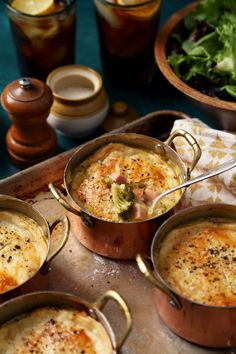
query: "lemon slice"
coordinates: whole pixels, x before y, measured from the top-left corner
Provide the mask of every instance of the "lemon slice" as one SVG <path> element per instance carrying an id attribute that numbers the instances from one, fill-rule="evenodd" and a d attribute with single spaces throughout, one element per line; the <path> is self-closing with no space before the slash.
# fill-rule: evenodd
<path id="1" fill-rule="evenodd" d="M 33 15 L 43 15 L 51 13 L 54 11 L 54 0 L 14 0 L 11 4 L 12 7 L 21 12 L 26 14 Z"/>
<path id="2" fill-rule="evenodd" d="M 161 0 L 158 0 L 148 3 L 148 1 L 142 0 L 116 0 L 118 5 L 130 7 L 137 5 L 137 6 L 132 9 L 127 11 L 126 13 L 128 13 L 132 16 L 137 18 L 146 19 L 153 16 L 158 10 L 160 6 Z"/>
<path id="3" fill-rule="evenodd" d="M 143 2 L 145 1 L 135 0 L 117 0 L 117 3 L 120 5 L 129 6 L 134 5 L 138 5 Z"/>

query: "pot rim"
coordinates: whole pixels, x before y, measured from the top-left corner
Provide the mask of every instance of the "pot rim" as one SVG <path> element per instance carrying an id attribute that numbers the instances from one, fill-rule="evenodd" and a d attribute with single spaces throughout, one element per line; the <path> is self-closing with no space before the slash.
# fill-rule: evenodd
<path id="1" fill-rule="evenodd" d="M 96 144 L 96 142 L 102 142 L 99 146 L 94 149 L 93 152 L 89 153 L 87 157 L 92 155 L 96 150 L 105 145 L 114 142 L 118 142 L 126 144 L 130 146 L 134 146 L 135 144 L 129 144 L 130 139 L 126 137 L 132 137 L 135 141 L 135 137 L 137 139 L 147 140 L 153 143 L 153 146 L 160 144 L 170 150 L 174 154 L 178 161 L 183 172 L 182 181 L 187 180 L 188 176 L 188 170 L 180 155 L 166 143 L 158 139 L 153 137 L 135 133 L 115 133 L 113 134 L 106 134 L 99 137 L 80 146 L 73 154 L 68 161 L 66 166 L 64 170 L 64 179 L 63 177 L 65 188 L 67 193 L 71 199 L 82 212 L 88 215 L 94 219 L 109 223 L 110 224 L 115 224 L 126 225 L 137 224 L 156 219 L 168 213 L 179 204 L 185 192 L 186 188 L 183 188 L 183 191 L 175 205 L 161 214 L 157 216 L 153 216 L 149 218 L 144 219 L 135 221 L 121 222 L 112 221 L 103 219 L 96 216 L 91 213 L 77 203 L 72 196 L 69 190 L 67 181 L 67 177 L 70 172 L 70 167 L 76 157 L 85 149 L 89 146 L 92 146 Z M 126 138 L 128 139 L 125 142 L 119 139 Z M 82 161 L 83 161 L 87 158 L 85 157 Z M 136 144 L 136 145 L 137 147 L 140 145 Z"/>
<path id="2" fill-rule="evenodd" d="M 230 309 L 235 309 L 236 305 L 232 306 L 220 306 L 205 304 L 200 303 L 192 300 L 182 295 L 168 284 L 164 278 L 160 274 L 157 266 L 157 262 L 155 260 L 157 254 L 158 254 L 157 250 L 159 245 L 163 242 L 167 234 L 166 233 L 160 236 L 160 234 L 165 227 L 174 220 L 183 216 L 187 213 L 187 214 L 192 215 L 193 212 L 199 210 L 203 214 L 199 214 L 198 218 L 202 218 L 204 213 L 207 209 L 211 210 L 218 209 L 222 210 L 222 207 L 226 208 L 225 207 L 236 211 L 236 205 L 231 204 L 219 203 L 210 203 L 201 205 L 197 206 L 194 206 L 183 209 L 179 211 L 175 214 L 171 216 L 165 221 L 163 223 L 158 229 L 155 234 L 152 241 L 150 253 L 153 267 L 156 274 L 159 280 L 170 292 L 174 293 L 177 298 L 183 299 L 197 306 L 201 306 L 207 308 L 213 308 L 221 310 Z M 167 233 L 171 230 L 177 226 L 181 224 L 177 222 L 177 224 L 170 228 Z M 190 219 L 191 221 L 191 216 Z M 184 220 L 183 223 L 184 225 Z"/>
<path id="3" fill-rule="evenodd" d="M 52 91 L 54 99 L 60 101 L 65 102 L 71 104 L 76 104 L 80 105 L 83 103 L 89 102 L 95 98 L 99 95 L 103 88 L 103 80 L 101 76 L 98 72 L 91 68 L 84 65 L 76 64 L 67 65 L 61 66 L 57 68 L 50 72 L 46 80 L 46 84 L 49 86 Z M 80 77 L 86 78 L 92 83 L 94 87 L 94 91 L 89 95 L 85 97 L 79 98 L 70 98 L 55 92 L 55 83 L 64 79 L 60 77 L 56 80 L 57 76 L 64 74 L 64 78 L 71 77 L 72 73 L 76 76 L 75 71 L 80 71 Z M 91 77 L 88 79 L 85 74 L 87 72 Z M 55 81 L 53 84 L 53 79 Z M 93 79 L 90 78 L 93 77 Z M 95 84 L 96 81 L 96 86 Z"/>
<path id="4" fill-rule="evenodd" d="M 76 295 L 67 292 L 46 290 L 41 290 L 43 291 L 32 292 L 21 295 L 10 299 L 0 304 L 0 312 L 2 312 L 2 309 L 6 307 L 7 308 L 15 303 L 21 304 L 21 302 L 25 300 L 25 301 L 30 308 L 24 310 L 20 310 L 19 314 L 16 314 L 12 316 L 7 320 L 1 323 L 0 321 L 0 327 L 5 324 L 13 320 L 18 318 L 23 315 L 31 312 L 37 309 L 49 306 L 54 306 L 60 308 L 69 308 L 67 307 L 76 308 L 77 304 L 85 307 L 90 317 L 93 318 L 100 323 L 106 332 L 111 344 L 112 348 L 112 354 L 117 354 L 116 344 L 116 340 L 114 332 L 109 321 L 104 313 L 96 305 L 96 301 L 95 303 L 91 303 L 83 299 Z M 33 303 L 31 308 L 30 304 L 30 299 L 36 300 L 39 296 L 38 304 Z M 58 304 L 57 301 L 61 302 L 61 304 Z M 93 316 L 94 313 L 95 319 Z"/>
<path id="5" fill-rule="evenodd" d="M 32 210 L 34 214 L 36 214 L 42 222 L 45 229 L 47 233 L 46 235 L 47 239 L 46 241 L 47 245 L 47 253 L 45 253 L 45 256 L 40 266 L 34 273 L 23 282 L 12 288 L 3 292 L 0 292 L 0 296 L 10 292 L 22 286 L 27 282 L 31 280 L 40 270 L 43 266 L 49 254 L 50 248 L 51 239 L 51 235 L 48 222 L 47 222 L 45 217 L 37 210 L 31 205 L 25 201 L 22 200 L 11 196 L 7 195 L 0 194 L 0 210 L 3 209 L 11 209 L 10 207 L 4 207 L 4 203 L 2 207 L 1 205 L 1 201 L 5 199 L 10 200 L 14 203 L 15 202 L 20 204 Z M 38 225 L 40 224 L 34 219 L 30 216 L 22 211 L 17 210 L 19 209 L 14 209 L 12 208 L 12 210 L 17 211 L 27 216 L 37 222 L 37 226 L 41 228 L 42 230 L 42 225 Z"/>

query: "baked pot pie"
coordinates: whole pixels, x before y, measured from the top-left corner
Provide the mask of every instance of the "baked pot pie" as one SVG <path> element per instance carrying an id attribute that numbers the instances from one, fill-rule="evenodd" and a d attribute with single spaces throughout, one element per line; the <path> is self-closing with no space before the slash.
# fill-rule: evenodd
<path id="1" fill-rule="evenodd" d="M 198 218 L 189 222 L 180 224 L 179 226 L 172 229 L 166 236 L 164 241 L 161 246 L 157 256 L 157 266 L 160 274 L 163 278 L 175 292 L 188 299 L 197 303 L 215 306 L 236 306 L 236 223 L 234 219 L 229 219 L 217 217 L 209 217 L 205 218 Z"/>
<path id="2" fill-rule="evenodd" d="M 165 154 L 159 154 L 153 150 L 142 147 L 129 146 L 128 144 L 115 142 L 111 142 L 101 147 L 77 166 L 74 171 L 70 188 L 70 192 L 76 203 L 92 215 L 104 220 L 114 222 L 128 222 L 148 219 L 162 214 L 176 205 L 179 200 L 181 195 L 181 191 L 177 191 L 164 198 L 152 211 L 152 204 L 154 199 L 164 191 L 177 185 L 181 182 L 177 169 L 173 161 Z"/>
<path id="3" fill-rule="evenodd" d="M 14 319 L 0 327 L 0 354 L 27 354 L 31 353 L 44 354 L 54 353 L 61 354 L 112 354 L 112 346 L 108 335 L 100 322 L 94 319 L 85 311 L 81 311 L 71 308 L 60 308 L 49 306 L 39 308 L 18 318 Z"/>
<path id="4" fill-rule="evenodd" d="M 48 250 L 48 240 L 45 230 L 37 224 L 37 222 L 28 216 L 16 210 L 0 208 L 0 293 L 6 292 L 22 284 L 34 275 L 38 269 L 40 269 L 45 260 Z"/>

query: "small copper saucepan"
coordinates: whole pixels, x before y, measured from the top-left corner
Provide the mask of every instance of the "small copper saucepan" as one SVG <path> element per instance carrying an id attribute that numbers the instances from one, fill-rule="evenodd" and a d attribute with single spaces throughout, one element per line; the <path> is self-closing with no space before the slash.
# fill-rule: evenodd
<path id="1" fill-rule="evenodd" d="M 1 233 L 4 238 L 0 246 L 0 261 L 6 263 L 2 264 L 0 278 L 0 303 L 16 295 L 20 294 L 24 284 L 34 277 L 37 273 L 46 274 L 48 270 L 50 263 L 55 256 L 59 253 L 66 243 L 68 239 L 70 226 L 69 219 L 65 216 L 61 216 L 57 218 L 50 225 L 46 220 L 37 210 L 28 203 L 19 199 L 6 195 L 0 195 L 0 219 Z M 51 240 L 51 234 L 58 223 L 62 223 L 63 227 L 63 232 L 58 233 L 57 240 Z M 32 250 L 37 250 L 37 253 L 30 253 L 28 259 L 26 255 L 26 251 L 30 246 Z M 14 243 L 6 241 L 9 237 L 14 239 Z M 11 268 L 11 263 L 16 262 Z M 24 279 L 21 276 L 24 271 Z M 31 239 L 30 235 L 35 235 Z M 22 266 L 22 271 L 18 268 Z M 24 260 L 23 264 L 20 259 Z M 16 276 L 20 276 L 17 280 Z M 5 269 L 8 269 L 7 274 Z"/>
<path id="2" fill-rule="evenodd" d="M 89 316 L 99 322 L 105 330 L 111 349 L 111 354 L 117 354 L 123 345 L 131 330 L 132 326 L 132 318 L 128 306 L 124 300 L 116 291 L 110 290 L 105 293 L 92 304 L 85 301 L 76 296 L 70 294 L 57 292 L 50 292 L 46 291 L 42 292 L 36 292 L 23 295 L 10 300 L 0 305 L 0 326 L 5 324 L 7 322 L 12 321 L 37 309 L 43 307 L 70 308 L 85 312 Z M 124 328 L 121 328 L 121 332 L 117 340 L 116 337 L 108 320 L 102 312 L 102 309 L 109 300 L 115 301 L 119 305 L 124 317 L 124 322 L 122 321 Z M 61 341 L 63 337 L 63 333 L 60 334 Z M 94 333 L 95 338 L 99 334 Z M 29 336 L 27 340 L 30 340 Z M 65 336 L 66 339 L 67 334 Z"/>
<path id="3" fill-rule="evenodd" d="M 160 272 L 159 262 L 161 258 L 161 250 L 163 250 L 163 245 L 170 248 L 170 243 L 164 243 L 169 238 L 166 236 L 183 225 L 190 225 L 197 220 L 215 220 L 220 219 L 227 220 L 236 225 L 236 206 L 225 204 L 209 204 L 196 207 L 188 208 L 179 212 L 172 216 L 159 228 L 154 237 L 151 248 L 151 258 L 139 254 L 136 258 L 139 268 L 145 276 L 155 287 L 155 301 L 159 315 L 170 329 L 179 336 L 187 340 L 200 345 L 217 348 L 232 347 L 236 346 L 236 333 L 235 329 L 236 321 L 236 305 L 231 305 L 234 303 L 230 298 L 230 305 L 224 305 L 228 301 L 224 293 L 220 294 L 224 300 L 223 304 L 214 305 L 218 295 L 213 296 L 209 295 L 212 302 L 202 301 L 202 297 L 199 301 L 190 300 L 188 296 L 181 295 L 181 291 L 175 289 L 168 283 Z M 212 247 L 206 248 L 201 248 L 201 243 L 187 246 L 189 247 L 197 247 L 198 257 L 190 259 L 191 266 L 188 271 L 191 273 L 191 284 L 187 283 L 187 291 L 195 291 L 199 291 L 199 286 L 195 288 L 196 280 L 195 274 L 192 271 L 192 266 L 194 269 L 201 268 L 204 270 L 204 276 L 209 277 L 210 270 L 219 259 L 216 257 L 221 257 L 223 261 L 229 262 L 230 260 L 220 253 L 217 248 Z M 199 258 L 201 254 L 211 254 L 212 259 L 203 264 L 199 263 Z M 218 279 L 211 277 L 213 286 Z M 206 234 L 203 238 L 205 243 L 209 241 Z M 231 252 L 232 266 L 235 258 Z M 162 262 L 167 268 L 167 258 Z M 184 237 L 182 231 L 177 237 Z M 224 234 L 219 231 L 222 238 L 224 239 Z M 235 273 L 235 264 L 231 271 Z M 176 267 L 182 267 L 180 262 Z M 224 246 L 220 251 L 225 252 Z M 184 231 L 186 236 L 190 234 Z M 175 247 L 172 243 L 171 247 Z M 182 277 L 179 281 L 183 281 Z"/>
<path id="4" fill-rule="evenodd" d="M 197 142 L 188 132 L 181 130 L 177 130 L 164 142 L 145 135 L 130 133 L 125 133 L 104 135 L 83 145 L 75 152 L 65 168 L 64 175 L 64 194 L 61 190 L 51 183 L 49 187 L 54 196 L 65 208 L 71 212 L 71 219 L 73 232 L 82 244 L 90 250 L 104 256 L 119 259 L 135 259 L 136 253 L 141 253 L 148 254 L 150 249 L 151 241 L 158 226 L 172 213 L 172 209 L 167 210 L 162 214 L 151 218 L 138 221 L 124 222 L 112 222 L 100 219 L 91 214 L 76 202 L 72 195 L 71 190 L 72 177 L 75 170 L 85 159 L 104 145 L 110 143 L 122 143 L 128 145 L 151 150 L 158 154 L 163 154 L 173 162 L 181 182 L 188 180 L 191 172 L 201 156 L 201 150 Z M 176 137 L 183 137 L 193 149 L 193 159 L 191 166 L 187 167 L 174 149 L 170 146 Z M 176 206 L 184 193 L 183 189 L 175 206 Z M 65 195 L 69 196 L 71 200 L 67 202 Z"/>

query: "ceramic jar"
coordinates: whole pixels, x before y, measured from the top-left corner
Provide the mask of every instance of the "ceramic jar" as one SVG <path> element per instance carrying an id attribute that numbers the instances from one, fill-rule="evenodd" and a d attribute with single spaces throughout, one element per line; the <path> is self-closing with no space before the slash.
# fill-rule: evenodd
<path id="1" fill-rule="evenodd" d="M 59 131 L 65 135 L 72 137 L 78 137 L 87 135 L 93 132 L 104 120 L 108 111 L 109 104 L 107 95 L 104 89 L 101 76 L 95 71 L 90 68 L 80 65 L 70 65 L 60 67 L 50 73 L 47 79 L 47 84 L 52 90 L 54 98 L 54 102 L 51 108 L 50 114 L 48 118 L 48 123 Z"/>

